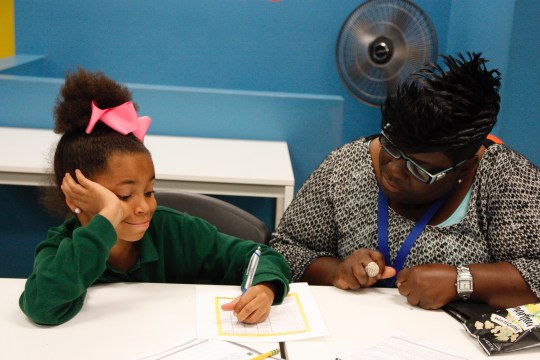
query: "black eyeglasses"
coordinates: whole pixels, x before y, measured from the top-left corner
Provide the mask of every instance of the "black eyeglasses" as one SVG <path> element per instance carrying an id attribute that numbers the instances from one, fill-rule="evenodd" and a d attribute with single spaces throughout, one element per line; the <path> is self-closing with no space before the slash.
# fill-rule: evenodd
<path id="1" fill-rule="evenodd" d="M 440 180 L 445 177 L 447 173 L 454 171 L 467 160 L 464 160 L 453 166 L 449 168 L 439 172 L 435 174 L 432 174 L 428 171 L 418 164 L 412 159 L 403 154 L 403 152 L 396 148 L 386 136 L 383 130 L 379 139 L 382 147 L 391 157 L 397 160 L 404 159 L 406 163 L 406 167 L 411 174 L 420 181 L 427 184 L 431 184 L 435 182 Z"/>

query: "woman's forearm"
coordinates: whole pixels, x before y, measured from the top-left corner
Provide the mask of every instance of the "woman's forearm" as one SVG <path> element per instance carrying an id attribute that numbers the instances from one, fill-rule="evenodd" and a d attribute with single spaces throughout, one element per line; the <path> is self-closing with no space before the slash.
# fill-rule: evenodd
<path id="1" fill-rule="evenodd" d="M 302 281 L 309 283 L 311 285 L 334 285 L 333 280 L 335 272 L 339 263 L 339 259 L 332 257 L 320 257 L 311 263 L 306 269 L 302 277 Z"/>
<path id="2" fill-rule="evenodd" d="M 530 288 L 516 268 L 508 262 L 501 262 L 490 264 L 472 264 L 469 266 L 474 282 L 474 290 L 471 297 L 473 300 L 486 303 L 495 308 L 508 308 L 530 303 L 537 303 L 539 299 Z"/>

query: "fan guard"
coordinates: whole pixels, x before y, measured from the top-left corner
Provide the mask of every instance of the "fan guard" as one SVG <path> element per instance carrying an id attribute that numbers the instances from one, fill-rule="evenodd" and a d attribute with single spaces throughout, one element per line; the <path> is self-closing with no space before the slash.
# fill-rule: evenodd
<path id="1" fill-rule="evenodd" d="M 434 62 L 437 56 L 437 42 L 436 33 L 428 16 L 415 4 L 408 0 L 368 0 L 362 4 L 351 13 L 343 25 L 338 38 L 336 49 L 336 56 L 338 71 L 343 82 L 349 91 L 359 100 L 371 106 L 380 106 L 388 95 L 395 93 L 398 84 L 403 81 L 413 72 L 419 69 L 427 62 Z"/>

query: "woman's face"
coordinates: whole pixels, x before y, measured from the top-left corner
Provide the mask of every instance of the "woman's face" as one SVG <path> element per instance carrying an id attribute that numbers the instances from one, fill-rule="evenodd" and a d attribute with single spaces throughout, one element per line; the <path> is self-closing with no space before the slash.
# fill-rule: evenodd
<path id="1" fill-rule="evenodd" d="M 379 157 L 381 186 L 383 191 L 389 200 L 405 205 L 415 205 L 431 203 L 448 193 L 454 186 L 456 182 L 458 174 L 457 172 L 449 172 L 441 179 L 431 184 L 424 183 L 419 180 L 411 173 L 407 167 L 405 158 L 395 159 L 381 146 Z M 441 152 L 430 152 L 426 153 L 403 153 L 423 168 L 433 174 L 440 172 L 453 166 L 452 162 L 446 155 Z"/>
<path id="2" fill-rule="evenodd" d="M 148 228 L 149 224 L 157 205 L 154 195 L 154 189 L 155 177 L 154 166 L 151 157 L 145 153 L 115 153 L 108 159 L 106 171 L 92 179 L 99 183 L 117 195 L 118 198 L 126 204 L 123 211 L 129 210 L 124 219 L 116 229 L 119 239 L 127 241 L 137 241 L 141 239 Z"/>

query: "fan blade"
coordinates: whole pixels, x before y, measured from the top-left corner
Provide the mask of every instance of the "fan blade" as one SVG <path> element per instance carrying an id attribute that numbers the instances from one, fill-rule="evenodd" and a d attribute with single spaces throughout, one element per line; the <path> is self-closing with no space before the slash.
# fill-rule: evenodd
<path id="1" fill-rule="evenodd" d="M 428 16 L 414 3 L 408 0 L 367 0 L 353 11 L 346 20 L 339 34 L 336 50 L 336 61 L 340 77 L 347 88 L 355 97 L 369 105 L 376 106 L 381 105 L 387 95 L 395 92 L 399 83 L 404 80 L 413 72 L 421 68 L 426 62 L 435 61 L 437 54 L 437 41 L 435 31 Z"/>
<path id="2" fill-rule="evenodd" d="M 393 24 L 397 28 L 401 29 L 404 33 L 408 29 L 410 25 L 412 20 L 407 11 L 404 7 L 403 1 L 393 1 L 389 6 L 385 7 L 388 14 L 385 20 Z"/>

